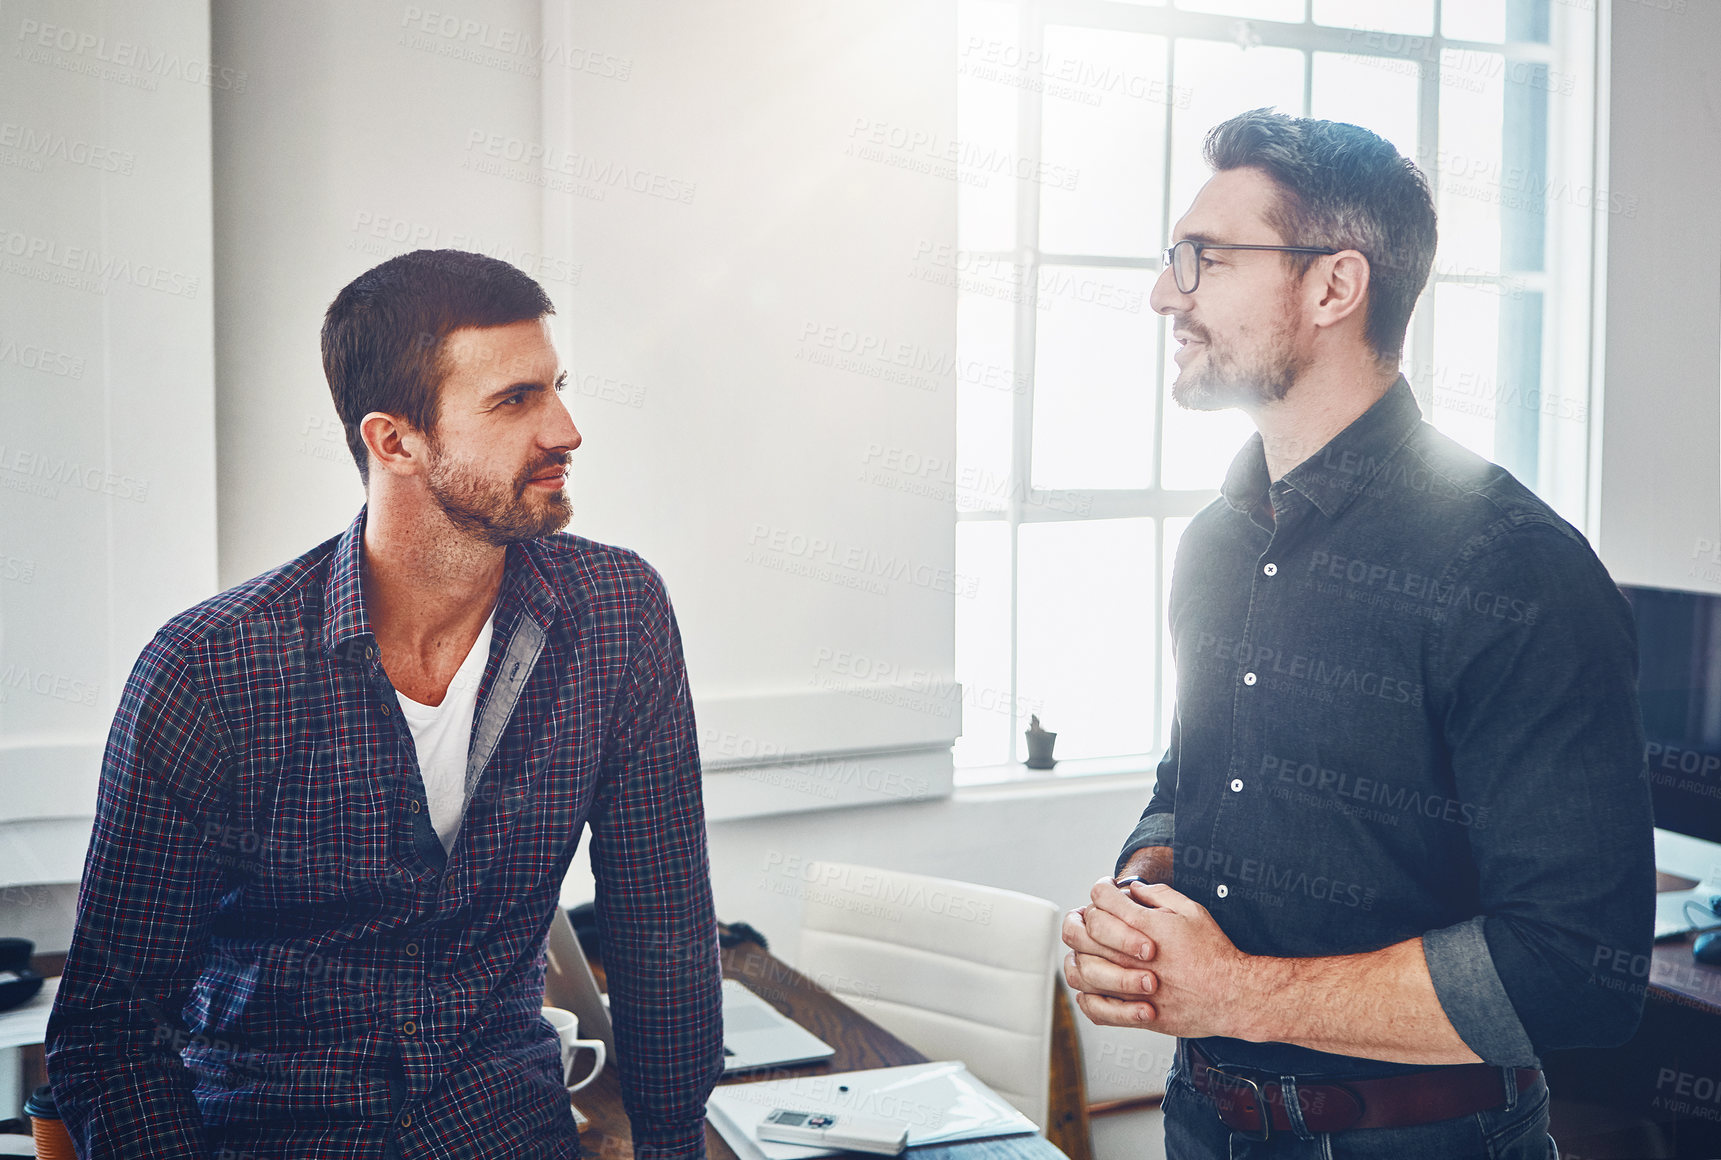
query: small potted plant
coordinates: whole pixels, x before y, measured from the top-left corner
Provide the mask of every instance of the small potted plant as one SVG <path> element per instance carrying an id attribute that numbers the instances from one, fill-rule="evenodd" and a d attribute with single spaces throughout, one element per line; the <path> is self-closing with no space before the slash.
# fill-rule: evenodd
<path id="1" fill-rule="evenodd" d="M 1054 768 L 1056 762 L 1052 754 L 1058 733 L 1045 730 L 1042 726 L 1037 715 L 1031 714 L 1029 727 L 1025 734 L 1028 751 L 1028 756 L 1025 763 L 1027 768 L 1041 770 Z"/>

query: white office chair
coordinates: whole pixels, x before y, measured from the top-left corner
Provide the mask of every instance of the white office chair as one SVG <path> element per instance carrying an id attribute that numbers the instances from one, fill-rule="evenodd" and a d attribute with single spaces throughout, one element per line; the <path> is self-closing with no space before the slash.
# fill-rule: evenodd
<path id="1" fill-rule="evenodd" d="M 1044 1130 L 1048 1115 L 1048 1082 L 1061 910 L 1050 901 L 1014 892 L 950 880 L 840 863 L 815 863 L 808 868 L 798 969 L 931 1059 L 958 1059 Z"/>

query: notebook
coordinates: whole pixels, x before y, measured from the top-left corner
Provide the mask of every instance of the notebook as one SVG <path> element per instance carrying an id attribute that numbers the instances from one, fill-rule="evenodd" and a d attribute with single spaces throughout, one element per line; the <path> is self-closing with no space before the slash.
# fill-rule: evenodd
<path id="1" fill-rule="evenodd" d="M 707 1118 L 742 1160 L 801 1160 L 838 1154 L 836 1150 L 760 1141 L 755 1132 L 760 1121 L 775 1107 L 904 1121 L 909 1126 L 908 1146 L 1034 1133 L 1036 1125 L 973 1075 L 957 1060 L 827 1074 L 753 1083 L 724 1084 L 715 1089 L 707 1105 Z"/>

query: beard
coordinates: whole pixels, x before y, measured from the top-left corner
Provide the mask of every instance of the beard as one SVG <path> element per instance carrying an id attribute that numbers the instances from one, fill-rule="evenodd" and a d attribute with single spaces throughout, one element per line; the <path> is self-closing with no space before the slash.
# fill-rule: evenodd
<path id="1" fill-rule="evenodd" d="M 1208 411 L 1282 401 L 1308 365 L 1307 357 L 1295 350 L 1289 318 L 1280 318 L 1262 344 L 1247 353 L 1213 343 L 1211 331 L 1185 316 L 1178 316 L 1174 325 L 1204 344 L 1196 366 L 1181 370 L 1171 387 L 1172 401 L 1187 410 Z"/>
<path id="2" fill-rule="evenodd" d="M 499 547 L 551 534 L 565 526 L 571 518 L 571 504 L 564 489 L 541 495 L 529 491 L 531 478 L 555 467 L 568 464 L 568 456 L 560 456 L 528 466 L 510 480 L 501 480 L 447 454 L 432 440 L 432 458 L 427 475 L 427 485 L 433 499 L 456 529 Z"/>

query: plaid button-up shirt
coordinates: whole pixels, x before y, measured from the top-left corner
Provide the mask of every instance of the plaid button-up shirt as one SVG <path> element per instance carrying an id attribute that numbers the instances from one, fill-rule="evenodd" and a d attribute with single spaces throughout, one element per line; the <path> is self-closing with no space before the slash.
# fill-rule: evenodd
<path id="1" fill-rule="evenodd" d="M 125 691 L 108 742 L 73 942 L 49 1025 L 47 1060 L 59 1108 L 83 1156 L 368 1157 L 576 1157 L 579 1151 L 554 1032 L 541 1017 L 545 936 L 563 878 L 587 821 L 617 1039 L 617 1062 L 640 1156 L 703 1154 L 703 1104 L 721 1069 L 720 973 L 710 891 L 695 730 L 677 628 L 660 577 L 634 553 L 559 534 L 510 547 L 473 726 L 464 821 L 447 856 L 431 827 L 412 737 L 381 665 L 361 589 L 363 510 L 343 536 L 173 618 L 142 652 Z"/>

